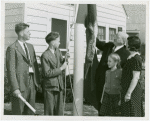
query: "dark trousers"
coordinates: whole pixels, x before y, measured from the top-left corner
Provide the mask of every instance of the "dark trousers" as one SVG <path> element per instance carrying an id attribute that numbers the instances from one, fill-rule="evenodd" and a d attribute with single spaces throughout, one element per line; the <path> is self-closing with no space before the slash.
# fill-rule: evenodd
<path id="1" fill-rule="evenodd" d="M 100 115 L 103 116 L 119 116 L 120 114 L 120 105 L 119 107 L 118 103 L 120 100 L 120 94 L 109 94 L 105 92 L 104 93 L 103 98 L 100 110 Z"/>
<path id="2" fill-rule="evenodd" d="M 61 115 L 59 116 L 63 115 L 63 91 L 58 91 L 44 90 L 44 115 Z"/>
<path id="3" fill-rule="evenodd" d="M 12 115 L 34 115 L 34 114 L 25 104 L 22 100 L 16 97 L 12 96 L 11 98 L 12 106 Z M 36 90 L 35 92 L 35 87 L 33 79 L 33 74 L 29 74 L 29 79 L 27 89 L 23 92 L 21 92 L 21 94 L 34 109 L 35 107 L 35 96 Z"/>

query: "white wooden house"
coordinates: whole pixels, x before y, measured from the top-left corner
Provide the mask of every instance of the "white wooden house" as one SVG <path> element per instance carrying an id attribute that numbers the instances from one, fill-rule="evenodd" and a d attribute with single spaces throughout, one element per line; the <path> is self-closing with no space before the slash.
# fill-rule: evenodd
<path id="1" fill-rule="evenodd" d="M 43 2 L 43 3 L 32 2 L 28 3 L 6 3 L 5 6 L 5 50 L 7 49 L 8 45 L 12 44 L 17 38 L 17 36 L 14 30 L 16 22 L 17 23 L 22 22 L 26 23 L 30 25 L 31 38 L 28 42 L 34 45 L 35 51 L 36 51 L 36 55 L 40 56 L 47 48 L 48 46 L 45 41 L 45 37 L 49 32 L 53 31 L 57 31 L 60 33 L 61 37 L 61 42 L 60 49 L 63 53 L 63 55 L 66 50 L 66 48 L 67 40 L 71 39 L 69 46 L 69 50 L 71 55 L 71 57 L 69 60 L 70 73 L 73 73 L 74 48 L 74 25 L 70 30 L 70 25 L 73 24 L 74 20 L 75 12 L 75 5 L 73 4 L 63 4 Z M 122 31 L 126 31 L 126 15 L 122 5 L 120 4 L 97 4 L 97 11 L 99 31 L 98 37 L 102 40 L 109 42 L 108 41 L 113 39 L 113 35 L 118 32 L 118 27 L 123 29 L 122 30 Z M 84 41 L 84 54 L 86 51 L 86 38 L 82 41 Z M 69 31 L 71 31 L 70 34 L 70 39 L 69 36 Z"/>

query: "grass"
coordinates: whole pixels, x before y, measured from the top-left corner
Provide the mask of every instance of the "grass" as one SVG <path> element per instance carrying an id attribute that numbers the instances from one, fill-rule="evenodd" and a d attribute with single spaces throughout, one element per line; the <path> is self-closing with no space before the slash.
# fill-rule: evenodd
<path id="1" fill-rule="evenodd" d="M 92 106 L 87 105 L 83 105 L 83 116 L 98 116 L 98 113 L 96 109 Z M 64 115 L 67 116 L 73 116 L 73 104 L 71 103 L 67 103 L 65 104 L 65 108 Z M 5 103 L 4 106 L 4 115 L 11 115 L 11 103 Z M 42 115 L 44 115 L 44 105 L 41 103 L 36 103 L 36 110 Z"/>
<path id="2" fill-rule="evenodd" d="M 88 105 L 83 105 L 83 116 L 98 116 L 98 113 L 96 109 L 92 106 Z M 66 103 L 65 106 L 64 116 L 73 116 L 73 104 L 71 103 Z M 36 103 L 36 108 L 37 112 L 41 115 L 44 115 L 44 104 L 42 103 Z M 11 115 L 11 103 L 5 103 L 4 106 L 4 115 Z M 144 111 L 145 109 L 145 103 L 143 103 Z"/>

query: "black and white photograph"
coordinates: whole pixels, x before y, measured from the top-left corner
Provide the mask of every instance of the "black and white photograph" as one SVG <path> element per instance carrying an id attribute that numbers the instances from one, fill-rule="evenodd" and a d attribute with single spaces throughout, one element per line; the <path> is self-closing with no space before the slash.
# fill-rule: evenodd
<path id="1" fill-rule="evenodd" d="M 130 1 L 126 2 L 114 1 L 87 2 L 71 1 L 18 1 L 14 2 L 6 1 L 1 1 L 1 29 L 2 33 L 1 37 L 2 41 L 1 46 L 3 54 L 2 53 L 1 59 L 4 63 L 1 63 L 1 95 L 1 115 L 5 120 L 20 116 L 26 119 L 46 119 L 50 120 L 54 117 L 60 118 L 67 117 L 74 119 L 74 117 L 99 118 L 103 120 L 107 119 L 128 119 L 132 120 L 130 117 L 137 119 L 139 118 L 144 120 L 149 119 L 149 75 L 147 74 L 149 69 L 149 58 L 148 54 L 149 38 L 149 5 L 149 1 L 142 2 Z"/>

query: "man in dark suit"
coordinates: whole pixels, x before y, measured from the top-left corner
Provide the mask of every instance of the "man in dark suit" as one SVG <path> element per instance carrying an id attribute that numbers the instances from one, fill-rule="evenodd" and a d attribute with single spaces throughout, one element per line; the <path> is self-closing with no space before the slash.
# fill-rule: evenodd
<path id="1" fill-rule="evenodd" d="M 108 69 L 109 69 L 107 63 L 108 59 L 108 55 L 113 52 L 118 54 L 120 56 L 121 60 L 121 67 L 123 68 L 124 65 L 129 55 L 130 54 L 128 50 L 127 50 L 125 45 L 126 45 L 128 35 L 122 32 L 118 32 L 115 37 L 114 42 L 109 42 L 107 43 L 100 41 L 97 39 L 96 44 L 97 48 L 101 50 L 103 52 L 102 55 L 102 56 L 96 71 L 96 84 L 97 100 L 99 103 L 99 108 L 97 109 L 100 109 L 101 105 L 100 100 L 102 95 L 104 83 L 105 83 L 105 74 Z"/>
<path id="2" fill-rule="evenodd" d="M 18 39 L 11 45 L 7 48 L 6 55 L 6 63 L 7 73 L 9 84 L 10 82 L 12 97 L 11 95 L 12 109 L 12 114 L 15 115 L 31 115 L 35 114 L 18 98 L 18 95 L 22 95 L 35 109 L 35 95 L 36 91 L 35 90 L 37 87 L 38 89 L 40 84 L 38 66 L 34 49 L 32 44 L 26 43 L 26 41 L 30 39 L 30 36 L 29 25 L 28 25 L 24 23 L 20 23 L 15 25 L 15 32 L 17 33 L 18 37 Z"/>
<path id="3" fill-rule="evenodd" d="M 44 79 L 44 115 L 63 115 L 63 94 L 64 86 L 62 76 L 62 71 L 66 68 L 67 64 L 64 60 L 60 51 L 58 48 L 60 43 L 60 37 L 59 33 L 55 32 L 52 32 L 48 34 L 45 39 L 46 39 L 46 41 L 49 45 L 48 49 L 42 54 L 41 59 L 42 68 Z M 69 55 L 69 54 L 67 54 L 66 56 L 68 59 Z"/>

